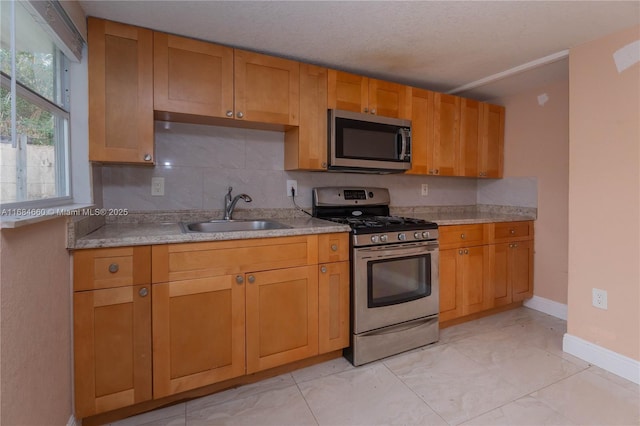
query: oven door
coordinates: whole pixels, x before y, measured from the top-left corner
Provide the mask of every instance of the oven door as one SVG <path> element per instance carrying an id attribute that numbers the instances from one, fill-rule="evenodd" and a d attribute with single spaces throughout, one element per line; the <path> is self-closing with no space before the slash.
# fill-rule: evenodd
<path id="1" fill-rule="evenodd" d="M 439 259 L 438 242 L 431 241 L 359 248 L 354 248 L 353 259 L 353 302 L 354 310 L 353 327 L 356 334 L 432 315 L 437 315 L 439 311 L 439 278 L 438 263 Z"/>

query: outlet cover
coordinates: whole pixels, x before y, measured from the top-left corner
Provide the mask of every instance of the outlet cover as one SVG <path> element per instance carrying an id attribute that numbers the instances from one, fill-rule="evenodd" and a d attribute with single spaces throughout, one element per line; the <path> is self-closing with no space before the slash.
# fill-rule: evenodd
<path id="1" fill-rule="evenodd" d="M 595 288 L 593 288 L 592 291 L 592 302 L 593 306 L 601 309 L 606 310 L 608 309 L 607 304 L 607 292 L 608 291 Z"/>
<path id="2" fill-rule="evenodd" d="M 154 196 L 164 196 L 165 194 L 164 183 L 164 177 L 153 177 L 151 180 L 151 195 Z"/>
<path id="3" fill-rule="evenodd" d="M 286 193 L 288 197 L 292 196 L 291 189 L 292 187 L 295 192 L 295 195 L 298 196 L 297 180 L 287 180 L 286 183 Z"/>
<path id="4" fill-rule="evenodd" d="M 421 187 L 421 195 L 424 196 L 428 196 L 428 184 L 422 184 Z"/>

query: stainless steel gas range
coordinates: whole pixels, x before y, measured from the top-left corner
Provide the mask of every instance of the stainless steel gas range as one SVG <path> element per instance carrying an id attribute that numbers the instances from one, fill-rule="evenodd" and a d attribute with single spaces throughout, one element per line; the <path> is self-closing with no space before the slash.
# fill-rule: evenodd
<path id="1" fill-rule="evenodd" d="M 351 344 L 344 355 L 356 366 L 438 341 L 439 283 L 438 263 L 439 257 L 437 224 L 419 219 L 389 216 L 390 195 L 386 188 L 341 187 L 323 187 L 313 189 L 313 217 L 351 225 Z"/>

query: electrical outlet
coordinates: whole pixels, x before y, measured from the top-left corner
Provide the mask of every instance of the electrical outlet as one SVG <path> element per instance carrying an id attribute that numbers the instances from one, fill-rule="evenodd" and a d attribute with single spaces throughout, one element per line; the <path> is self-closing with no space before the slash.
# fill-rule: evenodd
<path id="1" fill-rule="evenodd" d="M 428 196 L 428 184 L 422 184 L 421 189 L 421 195 L 424 196 Z"/>
<path id="2" fill-rule="evenodd" d="M 286 183 L 286 193 L 288 197 L 291 197 L 292 195 L 291 189 L 293 188 L 293 191 L 294 189 L 296 197 L 298 194 L 297 181 L 295 180 L 287 180 Z"/>
<path id="3" fill-rule="evenodd" d="M 592 302 L 593 306 L 601 309 L 606 310 L 608 309 L 607 304 L 607 292 L 608 291 L 595 288 L 593 288 L 592 291 Z"/>
<path id="4" fill-rule="evenodd" d="M 164 177 L 153 177 L 151 180 L 151 195 L 154 196 L 164 196 L 165 194 L 164 183 Z"/>

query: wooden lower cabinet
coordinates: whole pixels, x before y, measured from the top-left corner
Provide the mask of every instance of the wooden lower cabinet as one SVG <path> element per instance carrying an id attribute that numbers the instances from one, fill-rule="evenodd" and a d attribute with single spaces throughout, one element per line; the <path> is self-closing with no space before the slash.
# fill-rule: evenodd
<path id="1" fill-rule="evenodd" d="M 313 356 L 318 354 L 318 280 L 317 267 L 313 265 L 302 267 L 252 273 L 246 274 L 246 332 L 247 354 L 246 371 L 248 375 L 252 373 Z"/>
<path id="2" fill-rule="evenodd" d="M 350 342 L 350 307 L 349 303 L 350 283 L 350 261 L 344 261 L 319 265 L 319 302 L 319 353 L 321 354 L 348 347 Z"/>
<path id="3" fill-rule="evenodd" d="M 152 399 L 151 330 L 151 297 L 149 284 L 78 292 L 74 293 L 74 338 L 75 370 L 75 416 L 81 418 L 143 402 Z"/>
<path id="4" fill-rule="evenodd" d="M 533 222 L 529 221 L 507 222 L 493 224 L 441 226 L 440 231 L 440 305 L 440 321 L 443 322 L 518 302 L 533 296 Z M 460 245 L 469 243 L 476 245 L 466 247 Z"/>
<path id="5" fill-rule="evenodd" d="M 245 284 L 232 275 L 219 276 L 157 284 L 153 285 L 153 360 L 154 398 L 159 398 L 239 376 L 245 374 Z"/>

